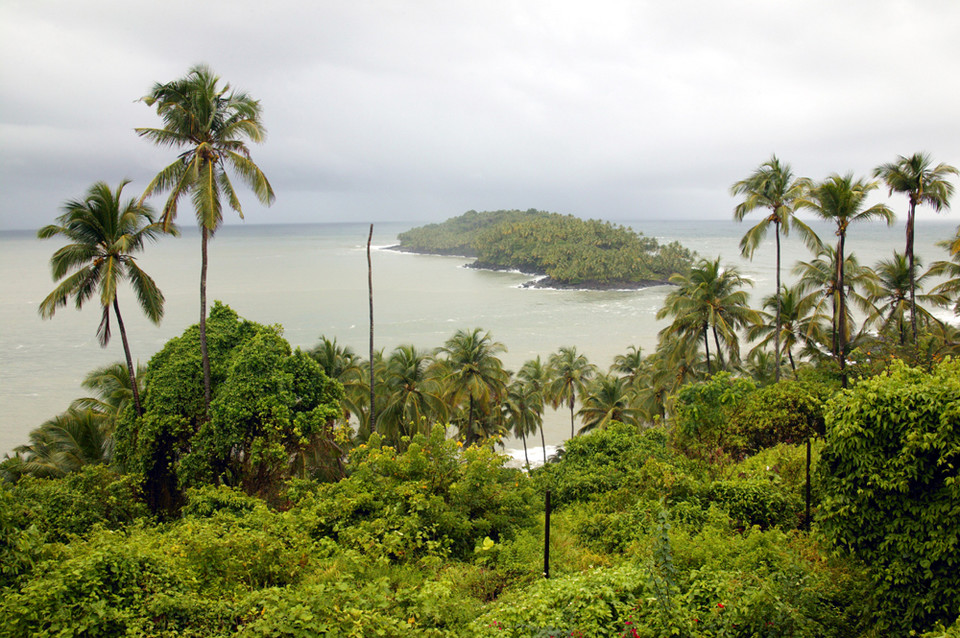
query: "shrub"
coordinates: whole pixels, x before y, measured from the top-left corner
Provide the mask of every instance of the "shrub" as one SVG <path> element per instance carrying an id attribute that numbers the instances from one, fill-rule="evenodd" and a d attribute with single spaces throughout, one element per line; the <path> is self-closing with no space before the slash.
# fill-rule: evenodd
<path id="1" fill-rule="evenodd" d="M 829 402 L 826 415 L 827 435 L 819 466 L 823 495 L 819 518 L 822 533 L 834 546 L 860 559 L 868 566 L 882 612 L 878 617 L 878 629 L 891 633 L 928 628 L 938 621 L 946 623 L 955 620 L 960 604 L 960 435 L 960 360 L 946 359 L 930 373 L 895 362 L 884 374 L 861 381 Z"/>

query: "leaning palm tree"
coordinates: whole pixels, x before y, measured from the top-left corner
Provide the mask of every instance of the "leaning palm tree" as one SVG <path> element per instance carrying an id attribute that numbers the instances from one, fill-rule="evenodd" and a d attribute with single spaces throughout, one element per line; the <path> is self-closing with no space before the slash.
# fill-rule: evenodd
<path id="1" fill-rule="evenodd" d="M 933 166 L 929 154 L 920 152 L 908 157 L 901 156 L 894 162 L 883 164 L 875 169 L 874 176 L 882 179 L 888 187 L 890 195 L 895 192 L 908 194 L 909 204 L 906 226 L 906 243 L 905 254 L 909 269 L 911 326 L 914 343 L 917 337 L 916 315 L 917 311 L 915 293 L 916 283 L 915 279 L 916 267 L 914 255 L 914 227 L 916 207 L 921 204 L 930 205 L 938 212 L 949 205 L 949 200 L 954 191 L 954 185 L 948 181 L 949 176 L 959 176 L 960 172 L 957 168 L 943 163 Z"/>
<path id="2" fill-rule="evenodd" d="M 122 189 L 130 182 L 124 179 L 114 192 L 105 182 L 98 182 L 89 189 L 83 199 L 68 201 L 63 208 L 64 212 L 57 220 L 58 224 L 45 226 L 38 231 L 39 238 L 62 236 L 71 242 L 54 253 L 50 261 L 54 280 L 63 280 L 40 304 L 39 313 L 44 318 L 49 318 L 72 298 L 78 310 L 95 294 L 99 297 L 102 315 L 97 334 L 100 345 L 105 348 L 111 337 L 110 315 L 112 308 L 121 336 L 136 412 L 142 413 L 132 357 L 118 299 L 118 285 L 125 280 L 130 282 L 142 311 L 154 323 L 159 323 L 163 315 L 164 297 L 152 278 L 137 265 L 134 255 L 142 250 L 146 242 L 158 239 L 165 232 L 155 220 L 151 208 L 132 199 L 122 203 Z M 169 226 L 167 232 L 176 233 L 175 227 Z"/>
<path id="3" fill-rule="evenodd" d="M 506 420 L 506 424 L 514 436 L 520 438 L 523 444 L 524 453 L 527 470 L 529 471 L 530 465 L 526 441 L 528 436 L 536 433 L 539 427 L 542 431 L 542 398 L 537 390 L 533 386 L 525 384 L 520 380 L 516 380 L 508 386 L 503 404 Z"/>
<path id="4" fill-rule="evenodd" d="M 810 210 L 821 219 L 835 223 L 837 230 L 836 264 L 838 299 L 837 317 L 846 317 L 846 301 L 844 275 L 845 253 L 845 241 L 849 226 L 856 222 L 881 219 L 891 226 L 895 218 L 893 213 L 885 204 L 876 204 L 865 209 L 867 195 L 878 187 L 878 182 L 861 179 L 855 180 L 851 172 L 844 176 L 833 175 L 811 189 L 809 196 L 801 202 L 801 206 Z M 847 386 L 846 368 L 845 364 L 847 343 L 846 321 L 839 321 L 839 330 L 837 336 L 837 352 L 843 388 Z"/>
<path id="5" fill-rule="evenodd" d="M 440 363 L 453 406 L 466 401 L 468 409 L 464 435 L 465 444 L 471 445 L 484 436 L 490 428 L 489 418 L 492 412 L 489 406 L 499 404 L 505 391 L 508 377 L 497 354 L 506 350 L 504 345 L 491 339 L 491 335 L 477 328 L 469 332 L 460 329 L 438 349 L 438 354 L 445 355 Z"/>
<path id="6" fill-rule="evenodd" d="M 112 460 L 112 437 L 102 428 L 106 416 L 94 410 L 71 407 L 66 412 L 47 421 L 30 433 L 28 444 L 14 448 L 14 456 L 4 461 L 2 470 L 3 478 L 8 481 L 17 481 L 21 476 L 29 475 L 41 478 L 58 478 L 80 469 L 85 465 L 108 463 Z"/>
<path id="7" fill-rule="evenodd" d="M 580 430 L 581 434 L 597 429 L 605 429 L 611 422 L 616 421 L 636 425 L 639 410 L 632 404 L 627 378 L 611 375 L 600 375 L 589 385 L 588 390 L 583 399 L 583 405 L 578 413 L 581 417 L 583 424 Z"/>
<path id="8" fill-rule="evenodd" d="M 577 353 L 575 346 L 564 346 L 550 356 L 548 362 L 549 373 L 552 380 L 549 386 L 548 393 L 551 403 L 555 409 L 566 401 L 570 411 L 571 438 L 575 436 L 574 423 L 574 409 L 577 396 L 582 396 L 586 388 L 587 382 L 594 377 L 597 371 L 596 366 L 590 363 L 585 355 Z"/>
<path id="9" fill-rule="evenodd" d="M 737 182 L 730 188 L 733 195 L 742 195 L 745 199 L 735 208 L 734 216 L 737 221 L 742 221 L 747 214 L 758 209 L 768 209 L 770 214 L 746 232 L 740 243 L 742 254 L 751 259 L 772 224 L 776 243 L 776 290 L 774 344 L 775 360 L 779 360 L 781 353 L 780 344 L 781 322 L 780 294 L 781 288 L 781 234 L 786 237 L 794 224 L 809 237 L 814 233 L 794 215 L 796 207 L 812 184 L 808 178 L 794 178 L 789 164 L 782 164 L 774 155 L 746 179 Z M 780 374 L 779 365 L 775 365 L 775 378 L 779 381 Z"/>
<path id="10" fill-rule="evenodd" d="M 187 196 L 191 199 L 201 233 L 200 319 L 199 325 L 205 402 L 208 412 L 211 399 L 210 367 L 206 333 L 206 282 L 208 258 L 208 241 L 222 225 L 223 200 L 243 218 L 241 203 L 229 176 L 228 168 L 250 187 L 260 202 L 269 205 L 275 200 L 272 187 L 261 169 L 252 161 L 245 139 L 260 144 L 266 133 L 260 119 L 261 109 L 259 102 L 244 92 L 230 90 L 229 84 L 220 85 L 220 79 L 207 66 L 199 65 L 190 69 L 185 77 L 165 84 L 156 84 L 148 95 L 140 99 L 156 110 L 164 124 L 163 128 L 137 128 L 135 132 L 158 146 L 183 149 L 175 161 L 160 171 L 145 189 L 141 200 L 155 193 L 170 191 L 160 216 L 166 229 L 176 217 L 180 200 Z"/>

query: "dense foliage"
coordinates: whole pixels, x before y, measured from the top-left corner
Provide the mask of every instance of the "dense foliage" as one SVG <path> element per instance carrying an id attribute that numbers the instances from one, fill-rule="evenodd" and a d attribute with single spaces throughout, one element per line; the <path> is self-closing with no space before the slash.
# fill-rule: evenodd
<path id="1" fill-rule="evenodd" d="M 442 254 L 455 254 L 476 257 L 475 266 L 496 269 L 514 269 L 533 274 L 546 275 L 552 285 L 629 285 L 666 282 L 670 275 L 687 270 L 694 255 L 676 242 L 662 246 L 653 238 L 646 237 L 625 227 L 597 220 L 583 220 L 571 215 L 563 215 L 534 210 L 522 211 L 511 210 L 479 213 L 472 211 L 443 223 L 419 227 L 400 234 L 401 248 L 405 250 Z"/>
<path id="2" fill-rule="evenodd" d="M 957 523 L 960 513 L 960 360 L 946 360 L 929 373 L 898 363 L 879 376 L 861 381 L 852 389 L 837 396 L 827 411 L 828 432 L 821 465 L 824 497 L 820 517 L 820 526 L 829 541 L 866 563 L 881 607 L 878 626 L 891 632 L 903 632 L 913 627 L 929 625 L 932 620 L 953 621 L 960 609 L 960 550 Z"/>

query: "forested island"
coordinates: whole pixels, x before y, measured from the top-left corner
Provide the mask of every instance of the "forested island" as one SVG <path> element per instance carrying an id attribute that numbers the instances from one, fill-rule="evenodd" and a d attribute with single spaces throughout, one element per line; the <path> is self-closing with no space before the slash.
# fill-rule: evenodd
<path id="1" fill-rule="evenodd" d="M 498 270 L 514 270 L 541 277 L 527 285 L 540 287 L 606 289 L 637 288 L 668 283 L 670 275 L 686 272 L 696 255 L 677 242 L 661 245 L 657 240 L 620 225 L 598 220 L 583 220 L 574 216 L 529 209 L 479 212 L 472 210 L 441 223 L 420 226 L 400 234 L 397 249 L 409 252 L 470 257 L 475 259 L 471 267 Z"/>

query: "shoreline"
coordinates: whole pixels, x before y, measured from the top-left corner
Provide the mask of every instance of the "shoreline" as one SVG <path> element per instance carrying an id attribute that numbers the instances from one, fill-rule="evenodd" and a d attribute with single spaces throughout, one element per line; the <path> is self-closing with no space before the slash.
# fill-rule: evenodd
<path id="1" fill-rule="evenodd" d="M 503 266 L 482 263 L 476 259 L 474 255 L 468 255 L 453 251 L 445 252 L 428 251 L 407 248 L 397 245 L 384 247 L 383 250 L 391 250 L 402 253 L 475 259 L 462 267 L 466 268 L 499 272 L 509 272 L 521 274 L 534 278 L 519 285 L 521 288 L 569 291 L 619 291 L 626 292 L 640 290 L 653 287 L 673 285 L 667 281 L 651 280 L 629 281 L 608 281 L 590 280 L 573 283 L 557 281 L 543 272 L 531 272 L 515 267 Z"/>

